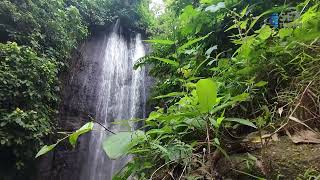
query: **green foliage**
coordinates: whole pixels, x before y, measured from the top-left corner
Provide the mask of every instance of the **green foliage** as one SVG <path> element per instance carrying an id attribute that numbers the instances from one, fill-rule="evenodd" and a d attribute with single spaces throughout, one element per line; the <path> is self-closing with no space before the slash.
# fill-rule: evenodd
<path id="1" fill-rule="evenodd" d="M 34 152 L 38 146 L 42 144 L 42 138 L 48 135 L 52 130 L 51 124 L 49 119 L 55 112 L 49 107 L 56 104 L 57 100 L 56 92 L 59 88 L 53 88 L 57 86 L 57 65 L 53 59 L 39 57 L 32 49 L 24 46 L 19 46 L 15 43 L 9 43 L 5 44 L 0 44 L 0 58 L 1 62 L 0 71 L 0 81 L 2 82 L 0 86 L 0 127 L 1 125 L 0 134 L 1 147 L 10 148 L 15 148 L 15 155 L 22 161 L 32 157 Z"/>
<path id="2" fill-rule="evenodd" d="M 69 142 L 74 148 L 77 142 L 78 137 L 89 132 L 93 130 L 94 123 L 92 122 L 88 122 L 79 129 L 72 133 L 71 133 L 63 138 L 58 140 L 55 144 L 49 145 L 44 145 L 38 152 L 35 157 L 36 158 L 45 154 L 46 154 L 51 151 L 61 142 L 66 139 L 69 139 Z"/>
<path id="3" fill-rule="evenodd" d="M 103 143 L 103 148 L 104 150 L 111 159 L 116 159 L 122 156 L 127 154 L 131 148 L 138 144 L 139 142 L 141 143 L 145 137 L 144 132 L 140 131 L 137 131 L 133 132 L 120 132 L 114 135 L 109 136 Z"/>
<path id="4" fill-rule="evenodd" d="M 217 84 L 211 80 L 209 79 L 202 79 L 197 82 L 196 86 L 197 96 L 198 94 L 199 106 L 200 112 L 205 113 L 211 112 L 210 111 L 217 102 Z"/>
<path id="5" fill-rule="evenodd" d="M 135 155 L 134 161 L 128 164 L 128 168 L 119 173 L 118 178 L 125 174 L 131 174 L 143 179 L 156 175 L 161 180 L 166 174 L 157 172 L 178 172 L 174 177 L 186 178 L 203 177 L 212 178 L 212 172 L 200 174 L 194 174 L 197 168 L 210 166 L 210 151 L 207 156 L 203 151 L 217 150 L 226 155 L 224 148 L 228 146 L 229 139 L 225 139 L 226 132 L 241 130 L 247 133 L 255 129 L 274 129 L 280 126 L 281 118 L 275 115 L 276 108 L 275 104 L 288 106 L 287 112 L 298 95 L 299 91 L 311 81 L 316 84 L 320 82 L 315 69 L 319 67 L 319 26 L 319 5 L 311 1 L 297 6 L 302 8 L 301 17 L 292 22 L 292 27 L 276 29 L 262 20 L 267 19 L 271 13 L 283 11 L 287 6 L 273 8 L 275 1 L 269 2 L 259 1 L 255 5 L 234 1 L 225 1 L 205 0 L 198 2 L 190 0 L 181 0 L 177 1 L 167 1 L 167 14 L 159 17 L 157 26 L 163 28 L 153 34 L 153 53 L 143 58 L 137 65 L 153 64 L 150 74 L 157 78 L 158 83 L 154 89 L 152 102 L 156 110 L 150 113 L 149 117 L 145 120 L 146 140 L 131 148 L 131 153 Z M 170 147 L 179 142 L 185 149 L 189 149 L 186 157 L 172 158 L 168 155 L 172 153 Z M 167 60 L 179 62 L 176 66 L 164 61 L 158 60 L 162 57 Z M 320 96 L 319 89 L 314 85 L 312 89 L 316 97 Z M 194 168 L 194 161 L 204 163 Z M 165 43 L 161 43 L 160 39 L 166 39 Z M 290 5 L 297 5 L 296 1 Z"/>
<path id="6" fill-rule="evenodd" d="M 58 74 L 67 69 L 72 53 L 85 38 L 99 26 L 107 26 L 112 23 L 117 19 L 121 19 L 126 24 L 128 29 L 139 29 L 143 28 L 144 24 L 138 24 L 140 17 L 136 10 L 141 1 L 130 2 L 125 0 L 121 1 L 115 0 L 2 0 L 0 4 L 0 121 L 0 151 L 6 153 L 2 156 L 7 157 L 6 162 L 0 162 L 7 165 L 12 168 L 12 172 L 0 171 L 0 175 L 8 173 L 11 173 L 13 179 L 19 179 L 28 167 L 33 167 L 33 158 L 36 151 L 43 143 L 44 138 L 53 132 L 59 99 L 58 95 L 60 88 L 58 80 Z M 78 136 L 87 131 L 89 127 L 85 127 L 70 137 L 70 144 L 75 145 Z M 53 147 L 51 146 L 46 146 L 41 154 Z M 19 173 L 15 172 L 15 168 L 20 169 Z"/>

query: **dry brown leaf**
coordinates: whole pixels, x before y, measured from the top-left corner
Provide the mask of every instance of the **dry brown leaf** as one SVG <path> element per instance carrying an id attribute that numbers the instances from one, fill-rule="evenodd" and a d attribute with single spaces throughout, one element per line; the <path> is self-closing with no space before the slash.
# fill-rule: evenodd
<path id="1" fill-rule="evenodd" d="M 303 130 L 298 132 L 297 133 L 296 131 L 294 135 L 289 135 L 287 131 L 287 133 L 290 139 L 295 143 L 307 143 L 320 144 L 320 138 L 319 134 L 316 133 L 312 131 L 308 130 Z"/>
<path id="2" fill-rule="evenodd" d="M 291 115 L 290 117 L 289 115 L 289 119 L 294 121 L 300 124 L 301 124 L 306 127 L 312 131 L 315 131 L 306 124 L 297 118 Z"/>

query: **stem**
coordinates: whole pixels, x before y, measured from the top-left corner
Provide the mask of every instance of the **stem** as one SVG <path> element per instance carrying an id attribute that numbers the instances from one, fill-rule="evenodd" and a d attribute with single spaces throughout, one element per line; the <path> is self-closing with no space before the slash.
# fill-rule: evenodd
<path id="1" fill-rule="evenodd" d="M 208 120 L 206 120 L 206 124 L 207 138 L 208 153 L 208 157 L 209 157 L 211 152 L 210 145 L 210 139 L 209 128 L 209 124 Z"/>
<path id="2" fill-rule="evenodd" d="M 114 133 L 114 132 L 110 130 L 101 123 L 93 119 L 92 116 L 88 115 L 88 116 L 90 119 L 92 121 L 98 124 L 102 127 L 107 131 L 115 135 L 117 133 Z"/>

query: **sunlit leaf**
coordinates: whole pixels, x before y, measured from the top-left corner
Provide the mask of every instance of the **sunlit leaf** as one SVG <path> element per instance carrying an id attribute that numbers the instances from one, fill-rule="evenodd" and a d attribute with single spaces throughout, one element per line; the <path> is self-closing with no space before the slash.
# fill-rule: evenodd
<path id="1" fill-rule="evenodd" d="M 92 130 L 93 129 L 94 123 L 93 122 L 89 122 L 87 123 L 79 129 L 70 135 L 69 140 L 70 144 L 74 147 L 75 147 L 75 145 L 77 142 L 77 140 L 79 136 Z"/>
<path id="2" fill-rule="evenodd" d="M 171 45 L 172 45 L 176 42 L 169 40 L 162 40 L 158 39 L 155 39 L 151 40 L 145 40 L 143 41 L 156 44 Z"/>
<path id="3" fill-rule="evenodd" d="M 283 28 L 279 30 L 279 36 L 282 40 L 283 39 L 292 35 L 293 33 L 293 29 L 291 28 Z"/>
<path id="4" fill-rule="evenodd" d="M 35 158 L 39 157 L 40 156 L 45 154 L 54 149 L 57 144 L 54 144 L 50 145 L 49 146 L 47 145 L 43 146 L 36 155 Z"/>
<path id="5" fill-rule="evenodd" d="M 211 79 L 202 79 L 198 81 L 196 85 L 196 89 L 199 101 L 199 106 L 200 110 L 202 113 L 209 112 L 213 107 L 213 105 L 215 105 L 217 101 L 217 83 L 212 81 Z"/>
<path id="6" fill-rule="evenodd" d="M 149 115 L 149 116 L 146 121 L 149 121 L 154 120 L 160 117 L 162 114 L 158 112 L 154 111 L 152 111 Z"/>
<path id="7" fill-rule="evenodd" d="M 225 118 L 224 117 L 220 117 L 217 119 L 217 123 L 219 127 L 220 126 L 222 122 Z"/>
<path id="8" fill-rule="evenodd" d="M 245 16 L 248 10 L 248 6 L 249 8 L 248 4 L 242 11 L 240 14 L 241 18 Z"/>
<path id="9" fill-rule="evenodd" d="M 235 101 L 239 102 L 248 100 L 249 96 L 249 94 L 247 93 L 243 93 L 241 94 L 231 98 L 234 102 Z"/>
<path id="10" fill-rule="evenodd" d="M 138 144 L 140 140 L 142 140 L 145 136 L 144 132 L 142 131 L 137 131 L 133 132 L 120 132 L 114 135 L 111 135 L 104 140 L 103 144 L 103 148 L 106 153 L 110 159 L 116 159 L 122 156 L 127 154 L 130 150 L 133 147 Z"/>
<path id="11" fill-rule="evenodd" d="M 263 40 L 269 39 L 268 38 L 271 36 L 272 32 L 272 28 L 271 30 L 270 26 L 266 25 L 262 27 L 259 31 L 258 37 Z"/>
<path id="12" fill-rule="evenodd" d="M 264 81 L 260 81 L 253 86 L 258 87 L 262 87 L 268 84 L 268 82 Z"/>
<path id="13" fill-rule="evenodd" d="M 171 97 L 178 97 L 182 96 L 186 94 L 185 92 L 172 92 L 168 94 L 155 97 L 154 99 L 161 99 Z"/>

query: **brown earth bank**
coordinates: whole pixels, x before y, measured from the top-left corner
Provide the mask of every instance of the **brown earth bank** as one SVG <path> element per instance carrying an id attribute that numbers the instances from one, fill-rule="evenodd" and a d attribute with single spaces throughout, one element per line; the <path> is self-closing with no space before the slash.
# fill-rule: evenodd
<path id="1" fill-rule="evenodd" d="M 292 142 L 292 140 L 287 137 L 282 137 L 277 141 L 273 141 L 261 148 L 257 148 L 250 152 L 234 154 L 230 155 L 229 158 L 223 157 L 216 163 L 216 171 L 220 179 L 235 179 L 239 180 L 246 179 L 257 179 L 261 178 L 272 179 L 311 179 L 309 180 L 320 179 L 320 144 L 296 144 Z"/>

